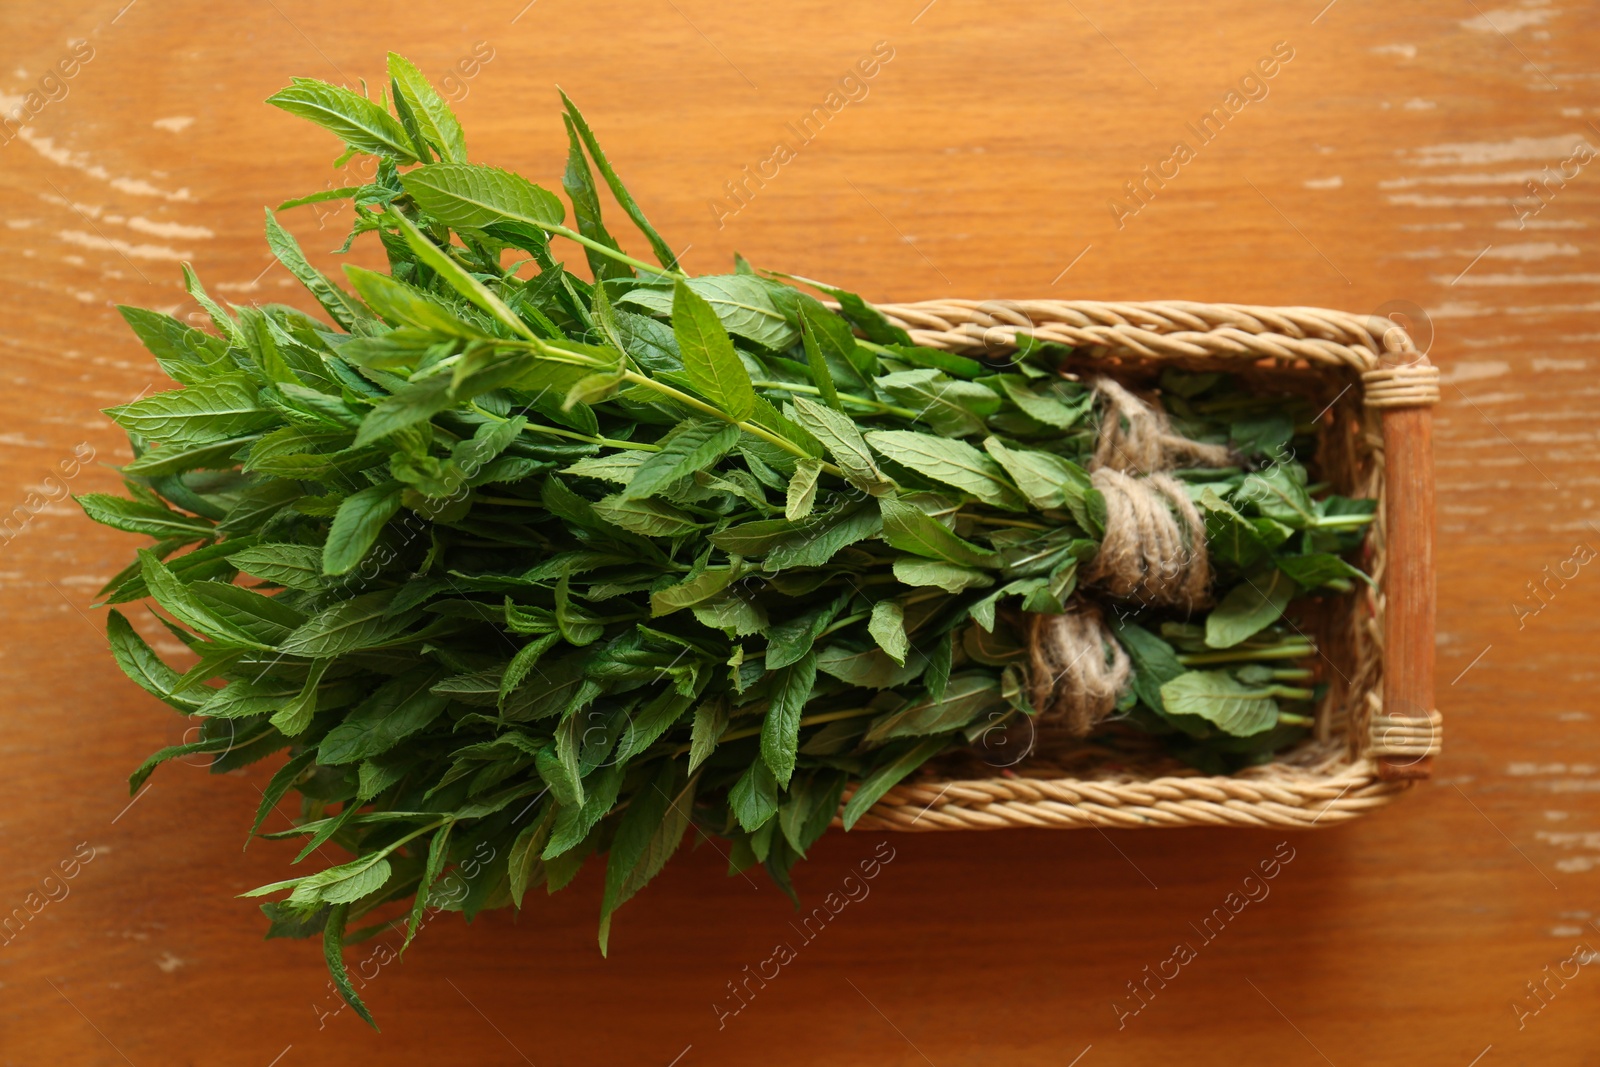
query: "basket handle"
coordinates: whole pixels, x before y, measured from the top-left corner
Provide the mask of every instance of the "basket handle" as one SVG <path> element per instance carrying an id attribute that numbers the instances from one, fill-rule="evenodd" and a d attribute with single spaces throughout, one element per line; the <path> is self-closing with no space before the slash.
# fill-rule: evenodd
<path id="1" fill-rule="evenodd" d="M 1436 608 L 1434 570 L 1434 535 L 1435 509 L 1431 405 L 1439 400 L 1439 372 L 1404 339 L 1400 350 L 1387 353 L 1387 365 L 1363 375 L 1366 405 L 1380 410 L 1384 447 L 1387 565 L 1382 582 L 1385 599 L 1384 635 L 1383 712 L 1373 723 L 1373 753 L 1379 779 L 1390 781 L 1427 779 L 1432 773 L 1433 754 L 1438 748 L 1439 713 L 1434 709 Z"/>

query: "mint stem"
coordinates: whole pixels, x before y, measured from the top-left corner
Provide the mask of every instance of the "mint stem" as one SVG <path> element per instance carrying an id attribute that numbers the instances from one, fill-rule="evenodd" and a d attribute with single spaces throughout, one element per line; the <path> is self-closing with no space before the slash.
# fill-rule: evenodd
<path id="1" fill-rule="evenodd" d="M 1236 649 L 1213 652 L 1180 654 L 1176 657 L 1181 665 L 1188 666 L 1228 663 L 1278 660 L 1302 658 L 1313 654 L 1315 650 L 1311 644 L 1303 642 L 1259 649 Z"/>
<path id="2" fill-rule="evenodd" d="M 712 405 L 677 389 L 633 371 L 624 371 L 622 380 L 651 389 L 698 411 L 721 419 L 802 459 L 815 459 L 811 454 L 798 445 L 751 422 L 736 419 Z M 822 470 L 837 477 L 843 478 L 842 470 L 830 462 L 821 461 Z"/>
<path id="3" fill-rule="evenodd" d="M 567 238 L 587 248 L 614 260 L 632 267 L 659 276 L 686 279 L 690 276 L 681 272 L 663 268 L 634 258 L 561 225 L 544 223 L 537 220 L 529 219 L 532 224 L 550 234 Z"/>
<path id="4" fill-rule="evenodd" d="M 661 451 L 661 446 L 647 443 L 625 441 L 587 435 L 570 430 L 528 423 L 522 427 L 523 432 L 527 432 L 557 436 L 605 447 L 652 452 Z M 476 413 L 499 422 L 506 422 L 510 420 L 473 404 L 471 409 Z"/>
<path id="5" fill-rule="evenodd" d="M 913 410 L 849 394 L 838 393 L 837 398 L 841 401 L 855 404 L 887 414 L 891 414 L 910 419 L 916 419 L 920 414 Z M 822 395 L 822 390 L 816 386 L 766 381 L 755 381 L 751 384 L 758 389 L 771 389 L 817 396 Z"/>

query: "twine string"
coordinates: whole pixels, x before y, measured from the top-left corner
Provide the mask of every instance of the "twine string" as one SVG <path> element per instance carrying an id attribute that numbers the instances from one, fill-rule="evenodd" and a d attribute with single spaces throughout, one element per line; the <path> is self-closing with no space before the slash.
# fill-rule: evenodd
<path id="1" fill-rule="evenodd" d="M 1176 466 L 1224 466 L 1236 459 L 1227 446 L 1194 441 L 1174 432 L 1164 411 L 1103 376 L 1092 384 L 1103 407 L 1099 435 L 1091 467 L 1091 482 L 1104 498 L 1106 515 L 1102 544 L 1084 576 L 1087 582 L 1113 598 L 1190 612 L 1208 603 L 1212 573 L 1206 546 L 1204 521 L 1182 484 L 1166 472 Z M 1106 626 L 1101 610 L 1080 596 L 1073 596 L 1062 615 L 1027 613 L 1031 696 L 1036 713 L 1082 737 L 1113 711 L 1117 697 L 1131 679 L 1131 661 Z"/>

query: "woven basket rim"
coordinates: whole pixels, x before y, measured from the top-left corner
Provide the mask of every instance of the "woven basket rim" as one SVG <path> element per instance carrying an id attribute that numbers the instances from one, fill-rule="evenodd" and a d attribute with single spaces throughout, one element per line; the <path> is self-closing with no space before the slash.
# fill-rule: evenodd
<path id="1" fill-rule="evenodd" d="M 981 300 L 941 299 L 873 306 L 919 345 L 959 352 L 1016 350 L 1018 335 L 1073 346 L 1085 359 L 1147 363 L 1262 363 L 1303 368 L 1308 374 L 1351 373 L 1369 424 L 1355 446 L 1366 450 L 1374 498 L 1383 498 L 1382 441 L 1375 429 L 1377 409 L 1428 405 L 1438 401 L 1438 373 L 1402 328 L 1387 319 L 1322 308 L 1170 301 Z M 1324 735 L 1290 750 L 1291 756 L 1321 747 L 1325 757 L 1311 763 L 1278 760 L 1231 775 L 1169 775 L 1115 779 L 1000 777 L 903 782 L 887 792 L 856 824 L 861 828 L 914 831 L 1019 827 L 1128 827 L 1197 825 L 1315 827 L 1357 818 L 1388 802 L 1411 783 L 1379 779 L 1373 756 L 1384 749 L 1368 732 L 1383 722 L 1381 689 L 1382 641 L 1368 651 L 1377 669 L 1345 698 L 1353 746 Z M 1398 734 L 1404 752 L 1430 754 L 1438 748 L 1438 714 L 1433 711 L 1425 734 Z M 1383 566 L 1383 509 L 1367 535 L 1377 579 Z M 1380 633 L 1385 609 L 1381 594 L 1368 597 L 1372 627 Z M 1359 599 L 1351 604 L 1352 616 L 1363 610 Z"/>

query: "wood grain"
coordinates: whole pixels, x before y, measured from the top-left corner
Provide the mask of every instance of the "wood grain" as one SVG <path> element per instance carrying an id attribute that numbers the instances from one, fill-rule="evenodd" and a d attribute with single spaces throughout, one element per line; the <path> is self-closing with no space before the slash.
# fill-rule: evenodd
<path id="1" fill-rule="evenodd" d="M 0 90 L 29 116 L 23 133 L 0 132 L 1 514 L 12 516 L 0 549 L 0 752 L 0 912 L 50 900 L 0 950 L 0 1063 L 41 1064 L 622 1063 L 1134 1064 L 1155 1063 L 1593 1063 L 1600 980 L 1588 966 L 1532 1001 L 1528 988 L 1600 935 L 1600 726 L 1595 717 L 1597 443 L 1600 174 L 1574 147 L 1600 145 L 1593 5 L 1418 3 L 957 3 L 739 5 L 700 0 L 415 5 L 73 1 L 6 7 Z M 1292 838 L 1264 899 L 1227 910 L 1284 838 L 1256 831 L 939 834 L 887 838 L 894 858 L 813 941 L 780 893 L 760 879 L 725 878 L 715 847 L 685 855 L 618 917 L 609 961 L 595 951 L 596 878 L 514 915 L 438 921 L 367 987 L 382 1035 L 332 1008 L 315 946 L 261 939 L 259 915 L 233 894 L 280 877 L 292 851 L 265 841 L 239 852 L 268 767 L 211 781 L 193 766 L 166 767 L 128 808 L 125 773 L 187 727 L 122 678 L 107 653 L 93 592 L 129 558 L 130 538 L 91 526 L 61 494 L 113 489 L 126 449 L 97 410 L 165 385 L 111 307 L 121 301 L 193 313 L 177 281 L 185 259 L 227 300 L 305 302 L 265 250 L 260 207 L 326 186 L 337 145 L 260 102 L 293 75 L 373 79 L 392 48 L 437 78 L 453 68 L 475 156 L 556 184 L 565 150 L 553 85 L 577 98 L 652 218 L 698 272 L 725 269 L 733 253 L 890 300 L 938 296 L 1167 298 L 1404 311 L 1448 379 L 1436 416 L 1440 696 L 1449 735 L 1433 781 L 1370 820 Z M 839 887 L 885 836 L 830 835 L 796 877 L 810 904 Z M 882 40 L 894 54 L 806 144 L 791 131 Z M 783 940 L 797 956 L 720 1026 L 714 1007 Z M 335 248 L 348 220 L 299 208 L 284 219 L 311 250 Z M 739 205 L 724 195 L 787 138 L 795 154 Z M 1152 979 L 1180 941 L 1194 952 L 1172 979 Z M 494 52 L 469 80 L 456 67 L 480 41 Z M 1219 106 L 1224 122 L 1203 142 L 1189 128 Z"/>

